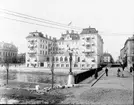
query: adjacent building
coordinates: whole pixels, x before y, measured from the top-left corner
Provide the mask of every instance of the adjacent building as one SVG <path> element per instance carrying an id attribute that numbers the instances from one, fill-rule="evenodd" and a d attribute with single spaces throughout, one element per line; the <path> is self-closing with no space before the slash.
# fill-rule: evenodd
<path id="1" fill-rule="evenodd" d="M 6 58 L 4 57 L 8 57 L 12 58 L 17 56 L 18 52 L 18 48 L 13 44 L 12 43 L 0 42 L 0 62 L 1 62 Z"/>
<path id="2" fill-rule="evenodd" d="M 134 63 L 134 34 L 133 36 L 127 39 L 124 45 L 124 46 L 120 51 L 120 59 L 121 63 L 125 65 L 126 67 L 130 68 Z"/>
<path id="3" fill-rule="evenodd" d="M 103 63 L 113 63 L 114 61 L 112 55 L 109 53 L 105 52 L 103 55 Z"/>
<path id="4" fill-rule="evenodd" d="M 66 33 L 62 34 L 60 39 L 53 38 L 45 36 L 40 32 L 34 32 L 30 33 L 28 37 L 26 37 L 27 41 L 27 46 L 26 61 L 26 65 L 29 67 L 33 67 L 31 66 L 38 67 L 50 67 L 52 62 L 52 57 L 54 57 L 54 67 L 57 68 L 70 68 L 69 55 L 68 53 L 69 49 L 72 50 L 73 55 L 72 58 L 73 58 L 72 63 L 72 67 L 75 68 L 96 68 L 100 66 L 101 58 L 102 60 L 103 50 L 103 41 L 101 37 L 98 33 L 98 31 L 94 28 L 89 27 L 82 30 L 83 31 L 79 34 L 73 31 L 66 31 Z"/>
<path id="5" fill-rule="evenodd" d="M 50 36 L 49 39 L 47 35 L 45 36 L 40 32 L 36 32 L 38 31 L 34 32 L 28 33 L 30 34 L 26 37 L 27 41 L 27 45 L 26 60 L 26 66 L 29 67 L 43 67 L 45 66 L 46 68 L 46 62 L 49 61 L 48 57 L 52 55 L 55 50 L 56 47 L 55 44 L 56 39 L 54 37 L 53 40 Z"/>
<path id="6" fill-rule="evenodd" d="M 23 64 L 25 64 L 26 53 L 21 53 L 17 55 L 17 62 Z"/>

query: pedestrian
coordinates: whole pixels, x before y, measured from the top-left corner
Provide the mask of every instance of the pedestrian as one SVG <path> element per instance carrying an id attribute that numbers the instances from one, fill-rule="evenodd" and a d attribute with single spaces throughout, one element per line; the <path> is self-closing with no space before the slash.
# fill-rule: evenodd
<path id="1" fill-rule="evenodd" d="M 122 68 L 123 70 L 123 72 L 125 68 L 124 64 Z"/>
<path id="2" fill-rule="evenodd" d="M 134 63 L 133 65 L 133 76 L 134 74 Z"/>
<path id="3" fill-rule="evenodd" d="M 124 77 L 124 69 L 122 72 L 122 77 Z"/>
<path id="4" fill-rule="evenodd" d="M 130 69 L 130 73 L 132 73 L 133 67 L 131 65 Z"/>
<path id="5" fill-rule="evenodd" d="M 120 69 L 118 68 L 117 72 L 117 76 L 120 77 Z"/>
<path id="6" fill-rule="evenodd" d="M 107 66 L 105 70 L 106 76 L 108 76 L 108 71 Z"/>
<path id="7" fill-rule="evenodd" d="M 95 78 L 96 80 L 98 76 L 98 72 L 96 68 L 95 72 L 95 76 L 94 74 Z"/>

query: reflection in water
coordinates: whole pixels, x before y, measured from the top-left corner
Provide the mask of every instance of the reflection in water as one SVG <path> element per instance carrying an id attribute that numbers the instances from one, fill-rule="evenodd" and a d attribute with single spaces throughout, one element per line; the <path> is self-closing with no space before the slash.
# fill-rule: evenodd
<path id="1" fill-rule="evenodd" d="M 13 80 L 21 82 L 27 82 L 42 83 L 51 83 L 51 74 L 47 74 L 43 73 L 44 74 L 30 73 L 24 73 L 14 72 L 10 72 L 9 75 L 9 80 Z M 54 78 L 54 82 L 57 84 L 64 84 L 68 82 L 66 82 L 67 80 L 67 75 L 55 75 Z M 6 80 L 7 76 L 6 72 L 0 72 L 0 79 L 5 80 Z"/>

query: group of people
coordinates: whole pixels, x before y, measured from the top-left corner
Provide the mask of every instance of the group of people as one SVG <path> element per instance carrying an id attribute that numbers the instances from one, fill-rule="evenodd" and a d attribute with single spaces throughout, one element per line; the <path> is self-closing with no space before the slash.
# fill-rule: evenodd
<path id="1" fill-rule="evenodd" d="M 119 67 L 117 71 L 117 75 L 119 78 L 122 74 L 122 77 L 124 77 L 124 69 L 123 69 L 122 73 Z"/>
<path id="2" fill-rule="evenodd" d="M 119 67 L 117 70 L 117 75 L 119 78 L 122 74 L 122 77 L 124 77 L 124 69 L 123 69 L 122 73 Z M 105 70 L 106 76 L 108 76 L 108 70 L 107 66 Z"/>

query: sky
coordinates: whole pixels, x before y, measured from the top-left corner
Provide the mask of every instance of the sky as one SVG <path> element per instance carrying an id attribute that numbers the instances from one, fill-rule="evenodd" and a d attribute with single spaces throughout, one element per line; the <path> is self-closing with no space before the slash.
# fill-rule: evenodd
<path id="1" fill-rule="evenodd" d="M 133 7 L 134 1 L 132 0 L 0 0 L 0 8 L 6 9 L 12 11 L 21 13 L 53 21 L 65 24 L 72 22 L 71 26 L 74 26 L 84 28 L 88 28 L 89 26 L 97 29 L 102 37 L 104 42 L 104 52 L 108 52 L 112 54 L 112 55 L 115 61 L 116 60 L 120 53 L 120 49 L 123 48 L 124 44 L 128 37 L 131 37 L 134 33 L 134 5 Z M 65 30 L 56 29 L 52 28 L 44 27 L 31 24 L 23 23 L 3 18 L 3 16 L 6 17 L 15 19 L 24 20 L 24 19 L 19 18 L 5 14 L 3 14 L 0 10 L 0 41 L 8 42 L 12 42 L 14 44 L 18 47 L 19 53 L 22 53 L 26 51 L 26 36 L 28 36 L 29 32 L 33 32 L 37 30 L 37 31 L 41 32 L 45 35 L 46 34 L 49 36 L 60 38 L 61 34 L 61 33 L 65 33 Z"/>

